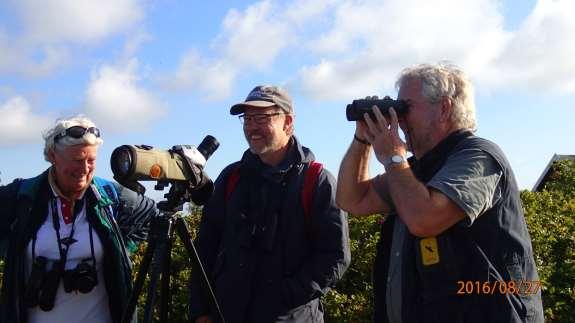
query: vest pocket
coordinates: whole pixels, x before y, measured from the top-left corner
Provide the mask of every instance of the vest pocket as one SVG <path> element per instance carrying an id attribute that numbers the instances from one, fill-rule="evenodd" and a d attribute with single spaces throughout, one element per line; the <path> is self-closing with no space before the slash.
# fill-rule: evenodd
<path id="1" fill-rule="evenodd" d="M 518 263 L 507 264 L 506 268 L 510 278 L 508 283 L 513 281 L 516 288 L 520 288 L 518 292 L 509 294 L 509 298 L 517 312 L 521 318 L 530 318 L 536 316 L 536 311 L 534 301 L 533 299 L 536 294 L 530 294 L 530 291 L 526 290 L 533 282 L 527 278 L 522 269 L 522 260 Z"/>
<path id="2" fill-rule="evenodd" d="M 455 296 L 457 291 L 457 282 L 460 276 L 459 264 L 455 252 L 454 246 L 451 237 L 444 235 L 427 238 L 419 238 L 415 239 L 415 252 L 417 268 L 421 282 L 424 298 L 441 298 L 447 296 Z"/>

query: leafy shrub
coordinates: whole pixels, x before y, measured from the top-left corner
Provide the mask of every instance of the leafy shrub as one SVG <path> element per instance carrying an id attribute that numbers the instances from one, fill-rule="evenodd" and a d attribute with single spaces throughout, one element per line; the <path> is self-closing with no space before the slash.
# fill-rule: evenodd
<path id="1" fill-rule="evenodd" d="M 542 295 L 546 322 L 575 322 L 573 315 L 575 311 L 575 192 L 575 161 L 560 161 L 553 165 L 549 181 L 541 192 L 522 191 L 521 196 L 524 207 L 526 219 L 532 240 L 535 258 L 542 286 Z"/>
<path id="2" fill-rule="evenodd" d="M 531 235 L 535 258 L 542 285 L 542 293 L 546 322 L 575 322 L 575 254 L 575 161 L 562 161 L 554 164 L 549 181 L 541 192 L 521 191 L 521 197 L 529 230 Z M 371 274 L 379 228 L 380 217 L 376 215 L 362 218 L 350 217 L 349 221 L 352 262 L 345 275 L 334 290 L 330 291 L 323 299 L 327 322 L 341 323 L 346 322 L 371 322 L 372 304 L 372 295 Z M 171 274 L 173 283 L 171 287 L 172 303 L 170 314 L 170 322 L 189 322 L 187 315 L 188 293 L 188 283 L 191 268 L 187 253 L 179 239 L 175 239 L 172 254 Z M 193 237 L 199 224 L 200 208 L 191 208 L 190 216 L 185 218 Z M 134 268 L 138 269 L 145 249 L 145 243 L 134 256 Z M 139 301 L 140 319 L 144 305 L 146 293 L 142 293 Z M 0 260 L 0 278 L 3 264 Z"/>
<path id="3" fill-rule="evenodd" d="M 371 315 L 373 307 L 372 300 L 372 268 L 375 255 L 375 248 L 379 235 L 381 215 L 373 215 L 368 217 L 349 217 L 350 243 L 352 258 L 351 264 L 341 281 L 337 285 L 335 289 L 330 291 L 323 299 L 325 310 L 325 318 L 326 322 L 336 322 L 340 323 L 353 322 L 367 322 L 371 321 Z"/>

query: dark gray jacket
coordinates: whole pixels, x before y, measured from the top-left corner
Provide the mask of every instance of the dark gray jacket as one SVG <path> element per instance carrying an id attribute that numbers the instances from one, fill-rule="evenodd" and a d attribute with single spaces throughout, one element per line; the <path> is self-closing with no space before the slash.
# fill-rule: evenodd
<path id="1" fill-rule="evenodd" d="M 293 136 L 291 146 L 284 161 L 276 167 L 265 166 L 256 155 L 247 150 L 240 161 L 231 165 L 222 171 L 215 184 L 215 194 L 204 208 L 197 243 L 203 263 L 209 275 L 226 322 L 230 323 L 309 322 L 323 322 L 323 312 L 319 299 L 342 277 L 350 262 L 350 256 L 347 217 L 335 204 L 336 179 L 325 169 L 320 174 L 312 201 L 312 211 L 306 224 L 301 199 L 305 171 L 314 157 L 310 150 L 301 146 Z M 198 273 L 195 269 L 192 274 L 191 319 L 210 312 L 216 318 L 201 290 L 201 283 Z M 225 196 L 227 181 L 230 174 L 236 167 L 240 167 L 240 179 L 227 200 Z"/>

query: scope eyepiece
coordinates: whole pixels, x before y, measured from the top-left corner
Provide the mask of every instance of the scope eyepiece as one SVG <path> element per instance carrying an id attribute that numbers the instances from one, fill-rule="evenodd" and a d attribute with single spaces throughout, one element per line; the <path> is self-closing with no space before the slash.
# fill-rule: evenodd
<path id="1" fill-rule="evenodd" d="M 204 157 L 207 161 L 209 159 L 215 150 L 217 150 L 220 144 L 216 138 L 210 135 L 207 135 L 202 141 L 197 148 L 197 149 Z"/>

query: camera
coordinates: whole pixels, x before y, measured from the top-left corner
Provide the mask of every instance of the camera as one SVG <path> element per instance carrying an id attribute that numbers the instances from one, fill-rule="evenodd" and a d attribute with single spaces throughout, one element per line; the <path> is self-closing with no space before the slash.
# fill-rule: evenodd
<path id="1" fill-rule="evenodd" d="M 56 295 L 59 285 L 64 269 L 64 263 L 61 261 L 55 261 L 50 271 L 46 272 L 44 282 L 42 287 L 39 291 L 38 298 L 38 304 L 41 310 L 45 311 L 49 311 L 53 309 Z"/>
<path id="2" fill-rule="evenodd" d="M 145 193 L 145 188 L 136 181 L 149 181 L 154 180 L 160 183 L 186 182 L 194 190 L 201 189 L 206 185 L 213 186 L 212 182 L 203 171 L 203 167 L 208 159 L 219 146 L 219 142 L 212 136 L 207 135 L 197 148 L 192 145 L 178 145 L 169 150 L 155 149 L 151 146 L 143 145 L 124 145 L 116 148 L 112 153 L 110 161 L 114 178 L 121 184 L 139 193 Z"/>
<path id="3" fill-rule="evenodd" d="M 361 99 L 353 100 L 352 103 L 347 105 L 346 110 L 346 116 L 348 121 L 356 121 L 364 119 L 364 114 L 368 113 L 372 119 L 375 119 L 372 109 L 373 106 L 377 106 L 384 116 L 389 116 L 389 110 L 392 106 L 398 115 L 401 115 L 407 113 L 409 106 L 407 102 L 403 100 L 394 100 L 387 96 L 382 99 Z"/>
<path id="4" fill-rule="evenodd" d="M 37 256 L 34 260 L 32 264 L 32 268 L 26 287 L 24 297 L 24 303 L 26 307 L 34 307 L 38 305 L 38 297 L 44 283 L 46 274 L 46 270 L 47 258 L 42 256 Z"/>
<path id="5" fill-rule="evenodd" d="M 91 292 L 94 287 L 98 284 L 97 273 L 95 267 L 89 263 L 93 259 L 89 258 L 81 261 L 74 269 L 70 270 L 66 270 L 63 275 L 63 283 L 65 292 L 69 293 L 73 291 L 78 291 L 83 294 Z"/>

